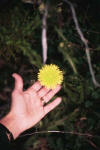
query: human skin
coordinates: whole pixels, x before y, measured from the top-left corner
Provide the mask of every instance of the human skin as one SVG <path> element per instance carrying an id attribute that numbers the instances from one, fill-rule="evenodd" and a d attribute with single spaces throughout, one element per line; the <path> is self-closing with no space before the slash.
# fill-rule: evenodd
<path id="1" fill-rule="evenodd" d="M 42 86 L 41 85 L 39 81 L 35 82 L 32 86 L 27 89 L 28 90 L 23 91 L 23 81 L 22 77 L 18 74 L 15 73 L 12 75 L 15 79 L 15 85 L 14 89 L 12 93 L 11 106 L 10 112 L 4 117 L 0 120 L 1 125 L 2 124 L 9 129 L 9 130 L 13 135 L 14 139 L 16 139 L 21 133 L 37 124 L 45 115 L 59 105 L 61 101 L 61 97 L 58 97 L 53 101 L 48 104 L 48 103 L 51 99 L 61 88 L 61 87 L 59 84 L 55 89 L 51 90 L 46 88 Z M 47 104 L 45 105 L 44 106 L 44 101 Z"/>

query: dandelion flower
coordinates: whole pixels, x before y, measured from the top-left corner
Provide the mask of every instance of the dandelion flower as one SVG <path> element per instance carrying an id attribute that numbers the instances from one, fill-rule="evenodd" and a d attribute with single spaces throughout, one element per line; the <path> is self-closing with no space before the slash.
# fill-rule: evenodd
<path id="1" fill-rule="evenodd" d="M 39 82 L 40 80 L 41 85 L 42 85 L 49 89 L 52 88 L 50 89 L 54 89 L 57 85 L 62 83 L 63 79 L 63 73 L 62 72 L 57 65 L 51 64 L 49 65 L 45 65 L 42 67 L 43 68 L 39 70 L 38 77 Z"/>

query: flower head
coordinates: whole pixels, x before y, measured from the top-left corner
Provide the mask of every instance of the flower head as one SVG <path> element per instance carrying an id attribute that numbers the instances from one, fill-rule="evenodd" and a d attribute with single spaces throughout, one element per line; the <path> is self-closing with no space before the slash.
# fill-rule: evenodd
<path id="1" fill-rule="evenodd" d="M 63 73 L 62 72 L 57 65 L 51 64 L 49 65 L 45 65 L 42 67 L 43 68 L 39 70 L 38 77 L 39 82 L 40 80 L 41 85 L 46 86 L 44 87 L 49 88 L 54 89 L 57 85 L 62 83 L 63 79 Z"/>

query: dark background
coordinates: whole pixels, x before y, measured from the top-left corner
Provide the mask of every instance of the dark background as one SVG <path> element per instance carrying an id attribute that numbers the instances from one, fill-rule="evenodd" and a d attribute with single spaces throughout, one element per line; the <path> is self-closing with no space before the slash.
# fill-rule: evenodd
<path id="1" fill-rule="evenodd" d="M 66 134 L 56 133 L 34 134 L 31 136 L 19 137 L 13 144 L 14 149 L 22 150 L 96 150 L 100 150 L 100 88 L 95 88 L 89 70 L 84 45 L 81 40 L 76 30 L 73 20 L 70 8 L 65 2 L 59 0 L 51 0 L 49 3 L 47 26 L 48 50 L 48 57 L 47 62 L 48 64 L 53 63 L 58 65 L 63 72 L 64 78 L 62 89 L 57 95 L 62 96 L 63 100 L 61 104 L 34 127 L 22 134 L 34 133 L 36 131 L 40 131 L 57 130 L 71 132 Z M 41 32 L 42 28 L 42 18 L 43 12 L 41 8 L 46 1 L 36 1 L 34 0 L 32 4 L 26 3 L 19 0 L 0 0 L 0 118 L 4 116 L 9 111 L 11 102 L 11 93 L 13 89 L 14 85 L 14 81 L 11 76 L 13 72 L 17 72 L 23 77 L 24 83 L 24 90 L 37 80 L 37 73 L 39 69 L 43 65 L 42 58 Z M 95 74 L 97 80 L 100 84 L 100 0 L 71 0 L 75 8 L 77 16 L 81 29 L 85 36 L 88 41 L 90 49 L 90 53 L 92 64 Z M 80 135 L 80 133 L 86 134 L 88 135 Z M 88 136 L 90 133 L 92 137 Z"/>

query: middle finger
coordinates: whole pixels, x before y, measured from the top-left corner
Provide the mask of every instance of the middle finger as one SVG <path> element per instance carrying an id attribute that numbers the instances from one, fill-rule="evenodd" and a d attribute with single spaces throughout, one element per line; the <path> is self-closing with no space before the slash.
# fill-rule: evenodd
<path id="1" fill-rule="evenodd" d="M 44 96 L 51 90 L 44 87 L 40 89 L 37 93 L 40 98 L 44 97 Z"/>
<path id="2" fill-rule="evenodd" d="M 45 103 L 49 102 L 50 99 L 59 91 L 60 91 L 61 87 L 59 84 L 56 88 L 50 91 L 44 96 L 41 98 L 43 99 Z"/>

